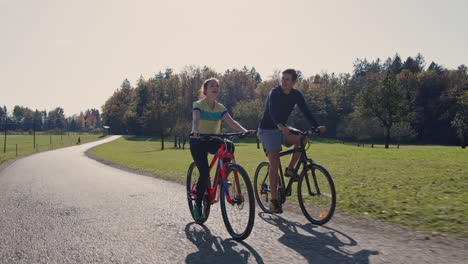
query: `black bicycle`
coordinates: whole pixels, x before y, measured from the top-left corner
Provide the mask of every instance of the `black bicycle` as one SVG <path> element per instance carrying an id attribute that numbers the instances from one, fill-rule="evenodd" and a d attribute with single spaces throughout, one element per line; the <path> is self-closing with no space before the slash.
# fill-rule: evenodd
<path id="1" fill-rule="evenodd" d="M 310 135 L 319 134 L 318 130 L 303 132 L 295 129 L 291 129 L 290 134 L 301 135 L 301 146 L 280 153 L 280 157 L 292 154 L 299 151 L 301 155 L 296 166 L 293 171 L 293 174 L 298 176 L 297 194 L 300 207 L 305 217 L 313 224 L 322 225 L 326 223 L 332 218 L 336 204 L 336 194 L 333 180 L 328 171 L 323 167 L 315 163 L 307 157 L 304 141 Z M 255 195 L 257 202 L 262 210 L 267 213 L 272 213 L 269 209 L 270 195 L 270 185 L 269 170 L 270 164 L 267 162 L 263 162 L 258 165 L 255 174 L 254 181 Z M 281 204 L 285 203 L 287 197 L 291 196 L 293 187 L 294 177 L 290 178 L 289 182 L 286 187 L 280 161 L 279 165 L 278 200 Z"/>

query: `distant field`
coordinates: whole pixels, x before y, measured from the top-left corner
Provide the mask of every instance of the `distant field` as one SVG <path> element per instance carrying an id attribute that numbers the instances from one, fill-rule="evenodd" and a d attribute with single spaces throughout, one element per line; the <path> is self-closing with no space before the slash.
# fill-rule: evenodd
<path id="1" fill-rule="evenodd" d="M 337 207 L 339 212 L 346 213 L 402 224 L 424 232 L 445 233 L 460 237 L 468 237 L 468 232 L 465 226 L 468 213 L 467 205 L 468 199 L 468 150 L 455 147 L 431 146 L 403 146 L 399 149 L 384 149 L 381 145 L 371 149 L 369 145 L 360 147 L 329 142 L 314 142 L 307 153 L 319 164 L 327 168 L 335 180 L 337 192 Z M 166 142 L 166 150 L 160 151 L 160 142 L 150 138 L 136 137 L 127 137 L 99 146 L 93 150 L 93 155 L 136 170 L 184 183 L 188 165 L 192 160 L 189 150 L 173 149 L 173 142 Z M 258 162 L 267 160 L 260 149 L 256 149 L 256 143 L 236 143 L 236 154 L 237 162 L 245 167 L 252 179 Z"/>
<path id="2" fill-rule="evenodd" d="M 4 154 L 4 134 L 0 133 L 0 164 L 8 160 L 33 153 L 75 145 L 77 142 L 78 137 L 80 137 L 81 143 L 85 143 L 97 140 L 102 138 L 102 135 L 82 134 L 68 133 L 64 135 L 36 135 L 36 146 L 34 146 L 34 140 L 32 135 L 7 135 L 6 143 L 6 151 Z"/>

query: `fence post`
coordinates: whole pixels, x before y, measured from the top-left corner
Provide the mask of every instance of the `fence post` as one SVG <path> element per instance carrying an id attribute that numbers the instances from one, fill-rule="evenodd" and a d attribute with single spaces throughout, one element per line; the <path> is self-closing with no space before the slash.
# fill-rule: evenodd
<path id="1" fill-rule="evenodd" d="M 6 153 L 6 148 L 7 134 L 7 130 L 5 127 L 4 140 L 4 153 Z"/>
<path id="2" fill-rule="evenodd" d="M 18 156 L 18 144 L 16 144 L 16 156 Z"/>

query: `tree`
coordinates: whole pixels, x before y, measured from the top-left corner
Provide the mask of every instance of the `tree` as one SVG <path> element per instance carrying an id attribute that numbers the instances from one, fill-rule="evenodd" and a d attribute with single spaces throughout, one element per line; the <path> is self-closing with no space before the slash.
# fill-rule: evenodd
<path id="1" fill-rule="evenodd" d="M 84 118 L 86 121 L 86 126 L 88 129 L 92 129 L 101 127 L 102 125 L 100 119 L 101 119 L 100 115 L 99 110 L 95 109 L 87 109 L 84 114 Z"/>
<path id="2" fill-rule="evenodd" d="M 446 112 L 441 109 L 441 96 L 447 88 L 447 84 L 445 80 L 442 71 L 440 74 L 435 68 L 427 71 L 419 73 L 417 76 L 418 88 L 415 99 L 415 116 L 413 124 L 414 127 L 418 133 L 419 140 L 430 142 L 440 141 L 439 133 L 444 129 L 450 126 L 448 118 L 442 118 L 446 120 L 442 123 L 441 116 Z"/>
<path id="3" fill-rule="evenodd" d="M 36 110 L 33 115 L 33 130 L 36 131 L 40 131 L 44 129 L 44 126 L 45 118 L 40 111 Z"/>
<path id="4" fill-rule="evenodd" d="M 2 120 L 6 119 L 7 115 L 7 110 L 6 106 L 2 106 L 4 107 L 0 107 L 0 120 Z"/>
<path id="5" fill-rule="evenodd" d="M 56 108 L 48 112 L 47 119 L 47 129 L 52 130 L 56 129 L 61 130 L 66 129 L 66 123 L 67 125 L 63 108 L 59 107 L 56 107 Z"/>
<path id="6" fill-rule="evenodd" d="M 415 138 L 417 134 L 415 130 L 411 127 L 410 123 L 406 122 L 400 122 L 395 124 L 394 124 L 391 129 L 391 133 L 395 138 L 397 142 L 399 148 L 400 143 L 403 142 L 409 142 L 414 138 Z"/>
<path id="7" fill-rule="evenodd" d="M 248 72 L 243 71 L 239 71 L 234 69 L 228 74 L 226 74 L 222 77 L 221 82 L 220 96 L 219 100 L 224 104 L 226 108 L 230 110 L 234 108 L 237 103 L 242 101 L 255 99 L 255 88 L 257 85 L 256 81 L 250 76 Z"/>
<path id="8" fill-rule="evenodd" d="M 85 126 L 87 130 L 91 130 L 95 128 L 96 128 L 97 120 L 96 116 L 92 115 L 94 114 L 89 114 L 86 119 L 85 122 Z"/>
<path id="9" fill-rule="evenodd" d="M 411 124 L 416 120 L 416 99 L 418 90 L 420 85 L 417 78 L 417 74 L 414 73 L 407 69 L 403 69 L 396 77 L 397 81 L 397 85 L 402 88 L 405 94 L 405 99 L 408 106 L 408 114 L 407 118 Z"/>
<path id="10" fill-rule="evenodd" d="M 256 70 L 255 67 L 252 67 L 250 71 L 249 70 L 249 75 L 254 79 L 257 84 L 261 83 L 262 81 L 262 79 L 260 75 Z"/>
<path id="11" fill-rule="evenodd" d="M 103 107 L 102 112 L 103 123 L 110 127 L 110 133 L 117 134 L 127 134 L 127 127 L 125 122 L 124 117 L 129 106 L 133 91 L 129 81 L 125 79 L 122 84 L 120 88 L 107 100 Z"/>
<path id="12" fill-rule="evenodd" d="M 449 106 L 448 111 L 448 115 L 451 120 L 450 124 L 455 130 L 457 137 L 459 138 L 461 147 L 464 148 L 466 147 L 465 139 L 468 134 L 468 79 L 467 70 L 466 66 L 462 65 L 456 70 L 450 72 L 450 87 L 445 94 L 442 95 L 442 100 Z"/>
<path id="13" fill-rule="evenodd" d="M 77 127 L 78 131 L 84 131 L 86 128 L 86 122 L 83 112 L 80 112 L 80 114 L 77 119 Z"/>
<path id="14" fill-rule="evenodd" d="M 438 73 L 439 74 L 440 74 L 446 70 L 443 66 L 436 64 L 438 63 L 432 62 L 431 63 L 428 68 L 428 71 L 434 71 Z"/>
<path id="15" fill-rule="evenodd" d="M 423 71 L 425 66 L 425 60 L 422 54 L 420 53 L 418 53 L 415 59 L 417 63 L 419 66 L 420 71 Z"/>
<path id="16" fill-rule="evenodd" d="M 406 61 L 404 63 L 402 67 L 402 70 L 408 70 L 413 73 L 416 73 L 421 71 L 422 69 L 420 67 L 419 63 L 411 57 L 408 57 Z"/>
<path id="17" fill-rule="evenodd" d="M 372 82 L 368 82 L 366 86 L 362 89 L 359 100 L 359 108 L 363 117 L 371 118 L 373 117 L 377 118 L 385 129 L 385 148 L 388 148 L 391 137 L 391 128 L 396 123 L 404 120 L 408 110 L 408 105 L 405 99 L 405 93 L 403 89 L 397 85 L 396 77 L 392 70 L 387 70 L 385 74 L 384 79 L 375 86 L 375 80 Z"/>
<path id="18" fill-rule="evenodd" d="M 22 127 L 22 123 L 24 118 L 24 108 L 21 106 L 15 105 L 13 109 L 13 119 L 15 123 L 15 128 L 20 128 Z"/>
<path id="19" fill-rule="evenodd" d="M 468 133 L 468 94 L 466 94 L 464 99 L 465 103 L 464 108 L 462 111 L 456 113 L 456 114 L 451 124 L 456 130 L 457 136 L 459 137 L 460 141 L 461 148 L 465 149 L 466 145 L 465 138 Z"/>
<path id="20" fill-rule="evenodd" d="M 241 102 L 236 105 L 233 110 L 233 115 L 238 122 L 242 124 L 245 128 L 250 129 L 256 129 L 261 118 L 263 114 L 264 108 L 264 100 L 256 99 L 258 100 L 253 100 L 249 101 Z"/>
<path id="21" fill-rule="evenodd" d="M 362 118 L 362 115 L 358 112 L 354 112 L 349 115 L 340 125 L 337 132 L 337 137 L 344 140 L 346 139 L 356 141 L 359 143 L 365 143 L 366 141 L 381 140 L 383 135 L 382 127 L 379 125 L 379 121 L 374 118 Z"/>
<path id="22" fill-rule="evenodd" d="M 396 75 L 397 74 L 401 71 L 403 66 L 401 60 L 400 56 L 397 54 L 396 54 L 393 60 L 392 64 L 391 64 L 389 69 Z"/>

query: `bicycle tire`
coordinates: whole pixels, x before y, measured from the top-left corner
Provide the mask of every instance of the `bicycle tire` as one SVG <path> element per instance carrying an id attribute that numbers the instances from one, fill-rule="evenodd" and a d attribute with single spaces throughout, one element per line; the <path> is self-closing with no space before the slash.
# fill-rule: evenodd
<path id="1" fill-rule="evenodd" d="M 250 234 L 254 226 L 255 210 L 255 206 L 253 190 L 248 174 L 242 167 L 236 164 L 229 164 L 226 169 L 226 177 L 231 183 L 230 187 L 227 183 L 221 185 L 221 209 L 223 220 L 228 231 L 234 240 L 241 241 L 247 238 Z M 240 212 L 239 216 L 248 213 L 247 220 L 246 222 L 245 219 L 238 221 L 234 219 L 234 214 L 228 214 L 228 209 L 234 212 Z M 226 185 L 231 197 L 235 201 L 232 203 L 228 203 L 226 193 Z M 236 171 L 238 176 L 238 181 L 236 181 L 235 177 Z M 247 191 L 247 196 L 245 196 L 245 191 Z M 249 208 L 245 209 L 246 204 Z M 241 179 L 244 183 L 244 186 L 241 182 Z M 241 190 L 240 194 L 237 190 Z M 248 198 L 247 202 L 245 198 Z"/>
<path id="2" fill-rule="evenodd" d="M 270 194 L 270 179 L 268 174 L 270 165 L 269 166 L 269 162 L 262 162 L 257 166 L 254 178 L 255 195 L 257 203 L 262 210 L 266 213 L 271 213 L 271 210 L 269 210 Z"/>
<path id="3" fill-rule="evenodd" d="M 202 203 L 202 210 L 203 220 L 196 220 L 193 214 L 193 207 L 195 202 L 195 198 L 193 196 L 193 191 L 191 190 L 195 190 L 196 183 L 198 182 L 199 176 L 200 176 L 197 168 L 195 162 L 192 162 L 189 167 L 187 174 L 187 180 L 186 184 L 187 192 L 187 196 L 189 208 L 190 213 L 194 221 L 199 224 L 203 224 L 208 218 L 209 217 L 211 204 L 210 205 L 209 197 L 207 192 L 205 192 Z"/>
<path id="4" fill-rule="evenodd" d="M 322 225 L 328 222 L 332 217 L 334 213 L 336 204 L 336 195 L 334 183 L 330 175 L 326 169 L 317 164 L 311 163 L 303 172 L 300 177 L 297 191 L 299 204 L 304 215 L 311 223 L 318 225 Z"/>

